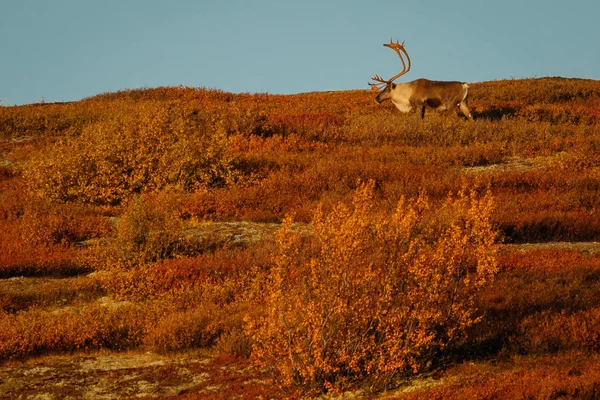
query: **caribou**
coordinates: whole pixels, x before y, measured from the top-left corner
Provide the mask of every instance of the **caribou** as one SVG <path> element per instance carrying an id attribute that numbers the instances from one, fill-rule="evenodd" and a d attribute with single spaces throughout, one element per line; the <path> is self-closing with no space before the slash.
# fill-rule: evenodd
<path id="1" fill-rule="evenodd" d="M 393 81 L 410 71 L 411 60 L 404 46 L 404 41 L 401 45 L 398 40 L 394 43 L 391 39 L 385 46 L 394 50 L 402 61 L 403 69 L 399 73 L 387 80 L 382 79 L 378 74 L 374 75 L 371 79 L 375 83 L 369 83 L 373 91 L 379 91 L 374 100 L 378 105 L 388 99 L 402 112 L 418 112 L 423 120 L 426 107 L 441 111 L 452 110 L 457 111 L 457 107 L 468 119 L 473 120 L 468 105 L 468 83 L 453 81 L 434 81 L 423 78 L 403 83 L 393 83 Z M 402 53 L 406 57 L 405 61 Z"/>

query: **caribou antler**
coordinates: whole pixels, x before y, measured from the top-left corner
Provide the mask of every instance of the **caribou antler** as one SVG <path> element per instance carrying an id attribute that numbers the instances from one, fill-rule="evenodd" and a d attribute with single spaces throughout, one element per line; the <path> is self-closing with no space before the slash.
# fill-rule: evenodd
<path id="1" fill-rule="evenodd" d="M 401 76 L 405 74 L 410 71 L 411 63 L 410 58 L 404 46 L 404 41 L 401 45 L 398 40 L 394 43 L 391 38 L 389 44 L 384 44 L 384 46 L 388 47 L 394 50 L 398 55 L 403 65 L 403 69 L 396 75 L 387 80 L 382 79 L 377 73 L 370 79 L 379 83 L 369 83 L 373 91 L 374 90 L 379 90 L 385 86 L 389 85 L 396 79 Z M 400 52 L 404 53 L 406 57 L 408 62 L 408 67 L 401 53 Z"/>

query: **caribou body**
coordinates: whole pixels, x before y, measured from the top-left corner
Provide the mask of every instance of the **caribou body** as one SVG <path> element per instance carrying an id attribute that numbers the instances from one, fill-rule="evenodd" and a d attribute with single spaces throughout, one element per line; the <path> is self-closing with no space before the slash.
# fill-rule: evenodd
<path id="1" fill-rule="evenodd" d="M 378 104 L 389 99 L 402 113 L 419 112 L 421 119 L 424 118 L 426 108 L 436 109 L 441 111 L 452 110 L 456 112 L 457 108 L 469 119 L 473 119 L 468 106 L 468 83 L 453 81 L 434 81 L 422 78 L 409 82 L 396 84 L 392 82 L 410 70 L 411 62 L 403 44 L 391 42 L 383 45 L 392 48 L 398 55 L 403 65 L 403 70 L 398 74 L 387 80 L 382 79 L 379 75 L 374 75 L 372 79 L 375 83 L 369 83 L 373 90 L 380 90 L 374 100 Z M 400 52 L 404 53 L 407 59 L 406 63 Z"/>

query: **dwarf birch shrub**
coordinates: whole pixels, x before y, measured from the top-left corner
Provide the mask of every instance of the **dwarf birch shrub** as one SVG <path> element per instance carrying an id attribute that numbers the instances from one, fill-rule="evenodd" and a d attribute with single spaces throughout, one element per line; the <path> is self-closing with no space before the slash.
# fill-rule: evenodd
<path id="1" fill-rule="evenodd" d="M 113 253 L 108 257 L 118 264 L 132 266 L 165 259 L 176 253 L 178 241 L 183 231 L 183 224 L 178 214 L 176 196 L 167 190 L 153 195 L 144 195 L 133 199 L 123 213 L 117 224 L 117 237 L 109 250 Z"/>
<path id="2" fill-rule="evenodd" d="M 172 104 L 160 105 L 144 104 L 136 114 L 118 115 L 112 119 L 88 125 L 79 136 L 65 138 L 28 163 L 24 174 L 32 190 L 44 197 L 61 201 L 76 201 L 95 204 L 118 204 L 136 194 L 156 191 L 168 186 L 190 191 L 228 183 L 233 179 L 234 171 L 226 151 L 227 138 L 223 130 L 212 126 L 194 113 Z"/>
<path id="3" fill-rule="evenodd" d="M 351 207 L 340 203 L 329 213 L 318 211 L 313 220 L 314 239 L 309 242 L 292 232 L 291 218 L 286 220 L 277 237 L 278 249 L 265 294 L 266 312 L 262 319 L 247 322 L 246 329 L 254 340 L 253 357 L 259 365 L 272 366 L 285 385 L 296 386 L 306 392 L 341 391 L 361 386 L 372 390 L 383 388 L 398 376 L 422 370 L 431 360 L 434 354 L 463 336 L 466 328 L 477 321 L 474 305 L 474 294 L 492 280 L 497 270 L 497 234 L 491 225 L 492 201 L 490 193 L 482 197 L 462 191 L 435 208 L 424 194 L 412 202 L 402 198 L 391 216 L 375 212 L 374 188 L 371 182 L 356 190 Z"/>

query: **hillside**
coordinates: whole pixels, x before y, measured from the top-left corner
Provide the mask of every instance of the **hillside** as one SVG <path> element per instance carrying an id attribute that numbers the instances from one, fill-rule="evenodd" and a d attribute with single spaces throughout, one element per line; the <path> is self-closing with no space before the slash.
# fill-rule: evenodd
<path id="1" fill-rule="evenodd" d="M 106 399 L 140 394 L 178 398 L 283 397 L 358 389 L 377 397 L 383 388 L 395 388 L 393 398 L 556 398 L 561 395 L 589 399 L 600 393 L 600 194 L 600 80 L 542 78 L 471 83 L 470 106 L 475 121 L 428 111 L 424 119 L 399 113 L 390 103 L 375 105 L 371 91 L 316 92 L 293 95 L 235 94 L 200 88 L 159 88 L 105 93 L 76 102 L 0 107 L 0 357 L 0 397 L 25 393 L 82 396 L 78 382 L 66 377 L 84 369 L 85 359 L 100 378 L 80 377 Z M 301 342 L 314 333 L 324 343 L 344 335 L 350 335 L 353 350 L 343 353 L 344 343 L 315 350 L 315 341 Z M 288 339 L 297 334 L 291 366 L 285 363 Z M 277 314 L 296 322 L 289 326 L 268 318 Z M 32 385 L 24 376 L 36 376 L 40 381 Z M 447 316 L 429 310 L 448 308 Z M 403 337 L 401 344 L 385 338 Z M 378 362 L 367 355 L 380 352 Z"/>

